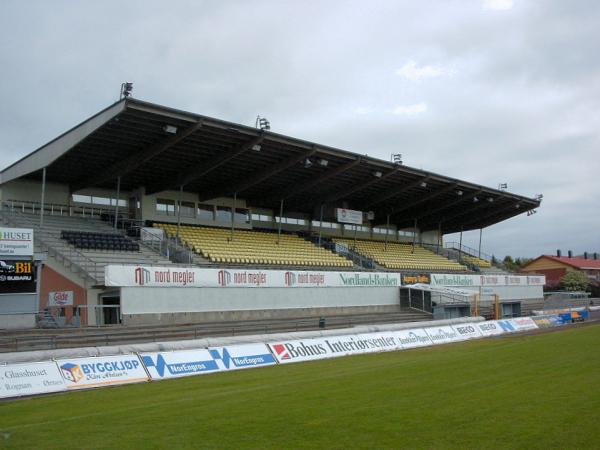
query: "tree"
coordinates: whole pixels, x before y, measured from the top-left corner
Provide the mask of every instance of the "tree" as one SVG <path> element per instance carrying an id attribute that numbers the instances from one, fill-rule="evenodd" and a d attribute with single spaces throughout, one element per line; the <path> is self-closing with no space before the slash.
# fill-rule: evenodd
<path id="1" fill-rule="evenodd" d="M 585 273 L 578 271 L 570 270 L 561 278 L 560 283 L 561 288 L 568 291 L 584 291 L 589 287 L 590 281 L 588 277 Z"/>

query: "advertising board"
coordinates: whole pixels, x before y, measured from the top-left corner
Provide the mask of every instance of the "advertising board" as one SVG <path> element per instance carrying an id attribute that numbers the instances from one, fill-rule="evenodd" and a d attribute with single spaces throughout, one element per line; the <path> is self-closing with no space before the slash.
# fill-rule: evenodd
<path id="1" fill-rule="evenodd" d="M 478 322 L 474 324 L 478 329 L 481 333 L 483 337 L 494 336 L 504 334 L 505 331 L 494 321 L 486 321 L 482 322 Z"/>
<path id="2" fill-rule="evenodd" d="M 156 380 L 181 377 L 202 374 L 221 370 L 216 361 L 207 349 L 196 349 L 194 350 L 187 350 L 167 352 L 161 352 L 141 353 L 140 356 L 143 363 L 150 375 L 151 379 Z"/>
<path id="3" fill-rule="evenodd" d="M 469 323 L 462 324 L 452 325 L 452 327 L 459 336 L 464 339 L 473 339 L 482 337 L 481 331 L 473 323 Z"/>
<path id="4" fill-rule="evenodd" d="M 33 256 L 33 229 L 0 227 L 0 256 Z"/>
<path id="5" fill-rule="evenodd" d="M 460 341 L 464 339 L 460 336 L 454 330 L 451 326 L 441 326 L 437 327 L 425 328 L 425 330 L 429 336 L 433 344 L 441 344 Z"/>
<path id="6" fill-rule="evenodd" d="M 48 306 L 56 306 L 60 307 L 65 306 L 73 306 L 73 291 L 52 291 L 54 292 L 49 292 L 48 297 Z"/>
<path id="7" fill-rule="evenodd" d="M 370 353 L 399 350 L 402 348 L 398 339 L 393 331 L 389 331 L 387 332 L 365 333 L 356 335 L 356 350 L 351 350 L 351 354 Z"/>
<path id="8" fill-rule="evenodd" d="M 353 210 L 342 208 L 336 208 L 336 217 L 338 222 L 351 224 L 362 225 L 363 221 L 363 215 L 362 211 Z"/>
<path id="9" fill-rule="evenodd" d="M 4 398 L 28 395 L 57 392 L 66 390 L 65 383 L 59 369 L 54 361 L 19 364 L 13 364 L 0 366 L 0 398 Z"/>
<path id="10" fill-rule="evenodd" d="M 36 286 L 34 270 L 34 263 L 30 260 L 8 260 L 0 260 L 0 293 L 36 293 Z"/>
<path id="11" fill-rule="evenodd" d="M 490 274 L 491 275 L 473 275 L 451 274 L 431 274 L 431 280 L 430 284 L 434 286 L 478 287 L 483 286 L 514 286 L 541 285 L 545 285 L 545 276 L 528 276 L 510 275 L 510 276 Z"/>
<path id="12" fill-rule="evenodd" d="M 226 287 L 287 287 L 291 288 L 314 287 L 393 287 L 400 286 L 400 274 L 396 273 L 312 271 L 256 270 L 226 269 L 214 269 L 148 266 L 130 266 L 109 265 L 105 266 L 105 285 L 110 286 L 133 287 Z"/>
<path id="13" fill-rule="evenodd" d="M 517 318 L 514 318 L 511 320 L 517 330 L 520 331 L 530 330 L 537 329 L 538 327 L 534 320 L 530 317 L 521 317 Z"/>
<path id="14" fill-rule="evenodd" d="M 62 359 L 56 361 L 66 385 L 67 389 L 78 389 L 139 382 L 148 381 L 148 377 L 137 355 L 119 355 L 115 356 L 97 357 L 68 359 Z"/>
<path id="15" fill-rule="evenodd" d="M 398 341 L 403 349 L 407 349 L 419 347 L 432 345 L 433 344 L 427 332 L 423 329 L 419 328 L 420 329 L 413 329 L 396 331 L 395 334 Z"/>
<path id="16" fill-rule="evenodd" d="M 210 355 L 221 370 L 232 370 L 272 365 L 276 364 L 276 360 L 271 353 L 266 344 L 261 343 L 257 344 L 234 345 L 223 347 L 212 347 L 208 349 Z"/>

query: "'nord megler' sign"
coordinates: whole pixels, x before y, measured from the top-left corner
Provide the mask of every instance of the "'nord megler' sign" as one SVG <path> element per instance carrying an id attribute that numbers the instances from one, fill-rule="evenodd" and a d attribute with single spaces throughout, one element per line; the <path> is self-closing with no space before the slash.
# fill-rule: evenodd
<path id="1" fill-rule="evenodd" d="M 105 284 L 109 286 L 132 287 L 255 287 L 276 288 L 329 287 L 397 287 L 401 285 L 400 274 L 396 273 L 312 271 L 258 270 L 186 268 L 179 267 L 133 266 L 124 266 L 108 265 L 105 269 Z"/>

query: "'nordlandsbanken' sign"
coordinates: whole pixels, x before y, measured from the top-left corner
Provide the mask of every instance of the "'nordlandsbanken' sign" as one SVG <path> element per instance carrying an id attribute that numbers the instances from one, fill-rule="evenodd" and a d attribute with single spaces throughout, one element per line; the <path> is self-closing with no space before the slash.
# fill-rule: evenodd
<path id="1" fill-rule="evenodd" d="M 346 272 L 318 271 L 251 270 L 227 269 L 214 269 L 143 266 L 126 266 L 108 265 L 105 269 L 105 282 L 106 286 L 137 287 L 249 287 L 375 287 L 400 287 L 400 273 Z"/>

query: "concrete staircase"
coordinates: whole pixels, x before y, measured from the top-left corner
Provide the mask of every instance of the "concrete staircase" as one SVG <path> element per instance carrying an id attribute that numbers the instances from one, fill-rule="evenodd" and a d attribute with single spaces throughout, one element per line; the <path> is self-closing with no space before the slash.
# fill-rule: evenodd
<path id="1" fill-rule="evenodd" d="M 113 264 L 172 265 L 171 261 L 149 247 L 141 246 L 139 251 L 82 250 L 76 248 L 60 237 L 61 231 L 65 230 L 82 231 L 102 233 L 117 233 L 111 225 L 96 218 L 73 217 L 64 215 L 45 215 L 42 228 L 40 225 L 40 216 L 17 211 L 3 210 L 1 214 L 2 222 L 9 226 L 34 229 L 34 243 L 36 252 L 48 252 L 48 257 L 53 258 L 59 262 L 67 269 L 90 281 L 91 285 L 104 285 L 104 269 L 106 265 Z"/>

